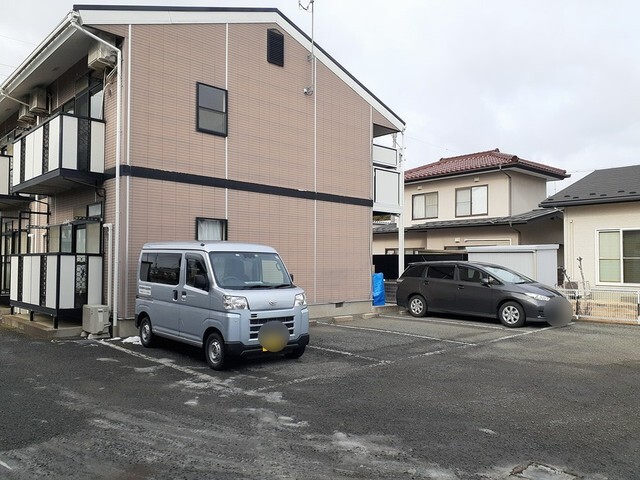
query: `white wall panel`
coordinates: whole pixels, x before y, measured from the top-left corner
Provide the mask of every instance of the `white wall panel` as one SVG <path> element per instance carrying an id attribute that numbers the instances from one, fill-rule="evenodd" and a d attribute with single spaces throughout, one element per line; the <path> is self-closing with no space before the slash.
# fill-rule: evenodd
<path id="1" fill-rule="evenodd" d="M 60 131 L 62 118 L 63 117 L 59 116 L 49 122 L 49 171 L 59 168 L 60 164 Z"/>
<path id="2" fill-rule="evenodd" d="M 45 306 L 49 308 L 56 308 L 57 288 L 57 283 L 58 263 L 57 256 L 53 255 L 47 255 L 47 266 L 46 289 L 46 295 Z"/>
<path id="3" fill-rule="evenodd" d="M 44 133 L 44 127 L 40 127 L 30 134 L 31 137 L 33 137 L 33 150 L 34 148 L 32 159 L 31 171 L 32 179 L 42 174 L 43 151 Z"/>
<path id="4" fill-rule="evenodd" d="M 19 141 L 14 143 L 13 152 L 13 159 L 12 186 L 18 185 L 20 182 L 20 175 L 21 153 L 21 142 Z"/>
<path id="5" fill-rule="evenodd" d="M 77 147 L 78 123 L 77 118 L 65 116 L 62 122 L 62 155 L 61 164 L 62 168 L 72 169 L 77 170 L 77 156 L 78 158 Z"/>
<path id="6" fill-rule="evenodd" d="M 33 257 L 25 256 L 23 259 L 22 282 L 22 301 L 26 303 L 31 303 L 31 282 L 32 270 L 31 266 Z"/>
<path id="7" fill-rule="evenodd" d="M 17 301 L 18 299 L 18 263 L 19 257 L 13 256 L 10 261 L 11 268 L 10 291 L 10 300 Z"/>
<path id="8" fill-rule="evenodd" d="M 9 176 L 10 170 L 10 163 L 11 159 L 7 156 L 0 156 L 0 194 L 5 195 L 9 194 L 10 180 Z"/>
<path id="9" fill-rule="evenodd" d="M 103 266 L 102 257 L 88 257 L 88 295 L 87 304 L 92 305 L 102 304 L 102 290 Z"/>
<path id="10" fill-rule="evenodd" d="M 39 305 L 40 301 L 40 284 L 41 280 L 40 275 L 41 258 L 42 257 L 38 256 L 31 257 L 31 278 L 30 289 L 31 291 L 30 296 L 31 300 L 30 303 L 35 305 Z"/>
<path id="11" fill-rule="evenodd" d="M 59 308 L 63 309 L 74 308 L 75 278 L 75 256 L 69 255 L 69 256 L 60 256 L 60 279 L 59 283 L 60 299 Z"/>
<path id="12" fill-rule="evenodd" d="M 105 125 L 104 123 L 96 121 L 91 121 L 91 141 L 90 148 L 91 152 L 90 165 L 90 172 L 104 173 Z"/>

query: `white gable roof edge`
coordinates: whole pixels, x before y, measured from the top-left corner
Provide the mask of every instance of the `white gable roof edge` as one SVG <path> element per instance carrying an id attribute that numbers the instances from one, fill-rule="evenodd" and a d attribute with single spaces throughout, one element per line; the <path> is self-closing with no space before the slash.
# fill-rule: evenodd
<path id="1" fill-rule="evenodd" d="M 160 7 L 116 10 L 117 7 L 98 9 L 93 6 L 78 6 L 77 8 L 83 23 L 91 26 L 108 25 L 167 24 L 203 24 L 238 23 L 273 23 L 278 25 L 310 52 L 311 48 L 311 39 L 285 16 L 276 9 L 223 9 L 185 8 L 174 10 L 170 8 L 164 9 Z M 316 43 L 314 53 L 317 59 L 334 73 L 380 113 L 393 125 L 400 131 L 404 130 L 405 122 L 392 111 Z"/>

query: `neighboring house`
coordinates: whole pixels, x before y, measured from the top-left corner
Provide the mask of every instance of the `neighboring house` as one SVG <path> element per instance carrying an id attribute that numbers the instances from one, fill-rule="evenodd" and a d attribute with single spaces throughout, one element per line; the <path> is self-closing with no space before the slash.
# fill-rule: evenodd
<path id="1" fill-rule="evenodd" d="M 543 207 L 563 209 L 564 215 L 565 268 L 571 280 L 575 282 L 582 282 L 582 275 L 579 268 L 578 258 L 582 258 L 582 264 L 584 279 L 590 286 L 603 287 L 629 288 L 635 290 L 640 289 L 640 165 L 597 170 L 540 203 Z"/>
<path id="2" fill-rule="evenodd" d="M 494 150 L 441 159 L 436 162 L 405 171 L 404 203 L 405 253 L 416 254 L 449 250 L 463 250 L 469 246 L 540 244 L 562 244 L 562 214 L 555 209 L 539 209 L 538 205 L 546 196 L 546 185 L 548 181 L 560 180 L 569 177 L 564 170 L 522 159 L 514 155 Z M 374 254 L 394 254 L 398 251 L 397 226 L 393 224 L 374 226 Z"/>
<path id="3" fill-rule="evenodd" d="M 393 136 L 384 143 L 396 145 L 396 134 L 404 131 L 404 122 L 336 61 L 276 9 L 247 8 L 157 7 L 86 5 L 72 11 L 0 87 L 0 199 L 2 230 L 2 290 L 15 308 L 77 319 L 84 304 L 109 304 L 114 315 L 115 333 L 132 325 L 136 287 L 136 264 L 141 247 L 146 241 L 224 239 L 268 244 L 278 248 L 298 284 L 306 290 L 312 313 L 371 309 L 371 222 L 373 213 L 399 213 L 401 181 L 397 149 L 372 145 L 376 137 Z"/>

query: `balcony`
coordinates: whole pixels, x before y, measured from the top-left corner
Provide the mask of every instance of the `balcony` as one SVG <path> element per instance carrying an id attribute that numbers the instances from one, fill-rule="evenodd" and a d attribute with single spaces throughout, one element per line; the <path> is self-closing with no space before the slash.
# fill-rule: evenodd
<path id="1" fill-rule="evenodd" d="M 373 210 L 377 213 L 387 213 L 398 214 L 402 212 L 401 203 L 401 197 L 403 189 L 403 180 L 399 169 L 398 152 L 396 149 L 373 144 L 372 149 L 372 156 L 374 183 L 374 203 Z"/>
<path id="2" fill-rule="evenodd" d="M 57 328 L 58 319 L 80 319 L 83 305 L 88 304 L 102 304 L 103 263 L 101 255 L 68 253 L 49 253 L 45 254 L 27 254 L 10 256 L 10 306 L 50 315 L 54 321 L 54 328 Z"/>
<path id="3" fill-rule="evenodd" d="M 52 195 L 77 187 L 79 183 L 98 186 L 103 182 L 104 176 L 105 125 L 103 121 L 66 114 L 58 114 L 29 132 L 14 142 L 13 170 L 11 182 L 13 193 L 24 193 Z"/>
<path id="4" fill-rule="evenodd" d="M 29 204 L 33 197 L 26 195 L 11 194 L 11 156 L 0 155 L 0 211 L 16 209 Z"/>

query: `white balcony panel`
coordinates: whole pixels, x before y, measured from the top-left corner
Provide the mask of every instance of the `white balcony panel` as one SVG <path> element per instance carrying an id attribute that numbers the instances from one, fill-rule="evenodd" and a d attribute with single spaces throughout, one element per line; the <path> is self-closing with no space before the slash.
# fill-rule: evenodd
<path id="1" fill-rule="evenodd" d="M 398 153 L 396 149 L 377 145 L 373 145 L 372 152 L 372 160 L 374 164 L 390 166 L 397 167 L 398 163 Z"/>
<path id="2" fill-rule="evenodd" d="M 11 159 L 7 156 L 0 156 L 0 195 L 6 195 L 10 194 L 10 163 Z"/>
<path id="3" fill-rule="evenodd" d="M 59 298 L 60 302 L 58 308 L 65 309 L 74 308 L 75 278 L 75 255 L 62 255 L 60 258 L 60 266 L 59 264 L 60 271 L 58 289 L 59 287 Z"/>
<path id="4" fill-rule="evenodd" d="M 11 269 L 10 290 L 10 300 L 14 301 L 18 301 L 18 276 L 19 270 L 18 265 L 19 261 L 19 257 L 13 256 L 10 260 Z"/>
<path id="5" fill-rule="evenodd" d="M 51 171 L 60 168 L 60 128 L 63 116 L 58 116 L 49 122 L 49 171 Z"/>
<path id="6" fill-rule="evenodd" d="M 41 256 L 28 257 L 31 258 L 31 282 L 29 286 L 30 290 L 30 296 L 31 300 L 30 303 L 38 305 L 40 301 L 40 287 L 41 279 L 40 274 L 41 268 Z M 24 295 L 24 289 L 23 292 Z"/>
<path id="7" fill-rule="evenodd" d="M 14 159 L 14 166 L 12 174 L 12 186 L 18 185 L 20 182 L 20 175 L 21 153 L 21 142 L 16 142 L 13 147 Z"/>
<path id="8" fill-rule="evenodd" d="M 77 159 L 78 155 L 77 148 L 78 124 L 77 118 L 68 116 L 62 116 L 62 156 L 61 167 L 67 169 L 77 170 Z"/>
<path id="9" fill-rule="evenodd" d="M 49 255 L 46 257 L 47 265 L 46 292 L 45 306 L 52 309 L 57 307 L 56 303 L 57 285 L 58 259 L 57 255 Z"/>
<path id="10" fill-rule="evenodd" d="M 32 134 L 28 134 L 25 138 L 25 153 L 24 180 L 27 181 L 33 178 L 33 166 L 35 146 L 35 136 Z"/>
<path id="11" fill-rule="evenodd" d="M 31 174 L 29 178 L 34 178 L 38 176 L 42 175 L 43 154 L 44 132 L 44 127 L 39 127 L 29 136 L 33 138 L 33 150 L 31 166 Z"/>
<path id="12" fill-rule="evenodd" d="M 31 301 L 31 293 L 32 271 L 31 267 L 32 263 L 32 257 L 28 256 L 24 256 L 23 259 L 22 285 L 22 302 L 29 303 L 35 303 Z"/>
<path id="13" fill-rule="evenodd" d="M 102 290 L 103 266 L 102 257 L 92 257 L 88 257 L 88 286 L 87 284 L 88 291 L 87 304 L 93 305 L 102 304 Z"/>
<path id="14" fill-rule="evenodd" d="M 91 123 L 91 138 L 90 149 L 91 153 L 90 164 L 90 171 L 96 173 L 104 173 L 105 151 L 104 153 L 105 143 L 105 124 L 101 122 L 93 121 Z"/>
<path id="15" fill-rule="evenodd" d="M 375 182 L 374 203 L 381 205 L 397 208 L 400 206 L 400 177 L 399 172 L 381 169 L 374 169 Z"/>

